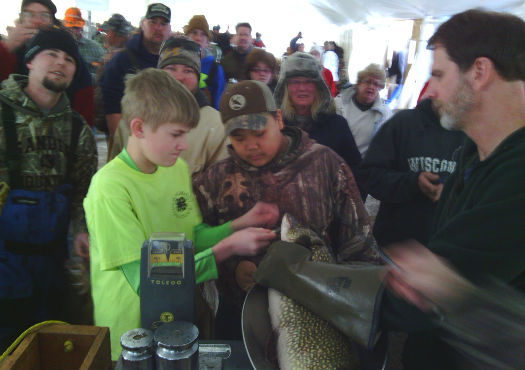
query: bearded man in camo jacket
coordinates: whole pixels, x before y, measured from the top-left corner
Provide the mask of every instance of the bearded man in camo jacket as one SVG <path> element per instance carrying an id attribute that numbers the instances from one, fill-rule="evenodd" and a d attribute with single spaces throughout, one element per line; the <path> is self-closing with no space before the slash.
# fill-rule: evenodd
<path id="1" fill-rule="evenodd" d="M 66 236 L 68 231 L 73 237 L 75 248 L 79 250 L 88 246 L 88 239 L 82 207 L 82 202 L 97 166 L 96 144 L 91 131 L 82 117 L 72 110 L 65 91 L 73 79 L 80 61 L 76 42 L 67 31 L 57 29 L 41 30 L 30 42 L 24 60 L 29 71 L 27 76 L 13 74 L 1 84 L 0 97 L 0 183 L 9 191 L 7 199 L 1 202 L 0 225 L 0 305 L 3 313 L 0 320 L 0 352 L 22 331 L 36 322 L 59 318 L 64 284 L 63 264 L 68 254 Z M 46 224 L 45 216 L 29 211 L 25 219 L 17 219 L 23 198 L 27 206 L 36 205 L 31 197 L 14 197 L 18 193 L 54 195 L 63 188 L 63 198 L 50 198 L 50 214 L 58 218 L 51 228 L 64 230 L 58 238 L 53 234 L 52 242 L 43 242 L 45 232 L 34 231 L 36 226 Z M 64 200 L 68 205 L 65 212 L 54 212 L 61 206 L 52 202 L 57 199 Z M 26 232 L 16 231 L 21 224 L 26 224 Z"/>

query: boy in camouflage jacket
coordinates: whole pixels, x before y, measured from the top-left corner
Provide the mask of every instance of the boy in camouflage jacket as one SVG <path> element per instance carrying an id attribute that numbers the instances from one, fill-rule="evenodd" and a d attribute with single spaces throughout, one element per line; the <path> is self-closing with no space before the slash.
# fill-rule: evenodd
<path id="1" fill-rule="evenodd" d="M 270 91 L 266 85 L 257 81 L 245 81 L 228 87 L 221 99 L 220 108 L 225 131 L 232 143 L 229 147 L 230 156 L 214 165 L 195 179 L 194 189 L 204 220 L 211 225 L 219 225 L 246 212 L 258 201 L 278 204 L 281 215 L 289 213 L 324 238 L 338 262 L 361 261 L 376 261 L 376 255 L 371 247 L 373 240 L 370 231 L 370 222 L 361 200 L 352 172 L 342 159 L 330 149 L 311 140 L 306 133 L 295 127 L 283 127 L 281 112 L 277 109 Z M 217 319 L 217 337 L 224 339 L 240 337 L 240 311 L 245 292 L 254 284 L 251 276 L 262 256 L 249 258 L 233 258 L 221 266 L 219 273 L 219 287 L 221 295 L 221 303 Z M 223 314 L 230 315 L 226 319 Z"/>

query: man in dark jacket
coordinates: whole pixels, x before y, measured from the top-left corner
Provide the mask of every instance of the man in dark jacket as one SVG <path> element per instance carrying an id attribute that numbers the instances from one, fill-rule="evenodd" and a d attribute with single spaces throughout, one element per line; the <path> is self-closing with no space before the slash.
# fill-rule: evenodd
<path id="1" fill-rule="evenodd" d="M 463 131 L 468 137 L 458 157 L 456 170 L 445 183 L 436 212 L 436 221 L 427 248 L 438 256 L 446 258 L 457 271 L 476 284 L 491 276 L 516 287 L 522 281 L 525 270 L 525 170 L 525 91 L 523 84 L 525 77 L 525 22 L 516 16 L 478 10 L 470 10 L 454 16 L 439 27 L 428 43 L 433 52 L 432 75 L 427 92 L 439 111 L 442 127 Z M 410 332 L 404 356 L 405 369 L 459 369 L 462 365 L 458 353 L 448 344 L 443 341 L 435 321 L 440 318 L 432 313 L 426 313 L 388 293 L 383 299 L 383 324 L 385 328 Z M 397 294 L 413 303 L 410 297 L 417 296 L 417 289 L 412 289 L 416 294 L 406 294 L 411 288 L 402 277 L 397 284 L 391 285 Z"/>
<path id="2" fill-rule="evenodd" d="M 236 25 L 236 47 L 230 52 L 224 55 L 221 61 L 222 69 L 223 67 L 226 80 L 234 79 L 238 81 L 246 79 L 244 75 L 244 63 L 247 55 L 253 46 L 253 39 L 251 35 L 252 29 L 250 24 L 245 22 L 246 23 L 240 23 Z"/>
<path id="3" fill-rule="evenodd" d="M 445 181 L 456 168 L 455 153 L 466 137 L 462 132 L 445 130 L 439 123 L 439 118 L 434 111 L 431 100 L 427 99 L 419 103 L 416 108 L 399 112 L 383 125 L 372 141 L 359 170 L 359 177 L 366 192 L 382 202 L 374 226 L 374 235 L 379 245 L 386 245 L 390 243 L 413 238 L 424 244 L 428 241 L 435 208 Z"/>
<path id="4" fill-rule="evenodd" d="M 115 55 L 112 60 L 108 63 L 99 81 L 103 96 L 103 101 L 109 135 L 108 140 L 108 153 L 110 149 L 114 133 L 120 120 L 121 112 L 120 102 L 122 98 L 124 90 L 124 75 L 131 73 L 135 73 L 139 70 L 150 67 L 156 67 L 158 62 L 160 48 L 163 41 L 167 39 L 171 30 L 170 24 L 171 16 L 171 12 L 170 8 L 160 3 L 155 3 L 148 6 L 146 15 L 141 24 L 141 29 L 140 33 L 133 36 L 126 44 L 125 49 Z"/>

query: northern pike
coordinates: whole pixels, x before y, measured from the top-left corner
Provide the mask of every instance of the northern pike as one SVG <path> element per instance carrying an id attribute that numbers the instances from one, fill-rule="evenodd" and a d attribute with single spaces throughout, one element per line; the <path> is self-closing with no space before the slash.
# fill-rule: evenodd
<path id="1" fill-rule="evenodd" d="M 330 324 L 294 300 L 269 287 L 268 292 L 269 312 L 273 330 L 277 338 L 277 356 L 280 369 L 347 369 L 355 367 L 357 361 L 353 355 L 350 341 Z M 300 225 L 291 215 L 285 214 L 282 219 L 281 232 L 281 240 L 303 245 L 311 250 L 311 260 L 320 262 L 335 263 L 334 258 L 321 238 L 313 231 Z"/>

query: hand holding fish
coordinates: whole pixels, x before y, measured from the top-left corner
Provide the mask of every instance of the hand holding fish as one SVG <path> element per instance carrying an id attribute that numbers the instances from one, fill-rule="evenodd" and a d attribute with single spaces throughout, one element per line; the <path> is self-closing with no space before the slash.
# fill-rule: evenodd
<path id="1" fill-rule="evenodd" d="M 262 227 L 271 228 L 277 221 L 279 217 L 279 210 L 277 205 L 269 203 L 259 201 L 247 212 L 242 216 L 232 221 L 231 225 L 233 230 L 237 231 L 249 227 Z"/>
<path id="2" fill-rule="evenodd" d="M 221 241 L 212 248 L 217 263 L 220 262 L 234 255 L 249 256 L 254 256 L 258 254 L 269 245 L 272 240 L 275 239 L 276 235 L 273 231 L 267 229 L 261 228 L 248 227 L 248 228 L 236 232 Z"/>

